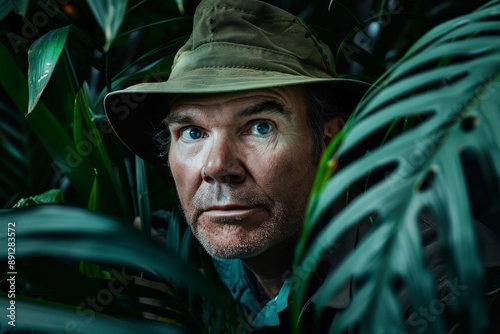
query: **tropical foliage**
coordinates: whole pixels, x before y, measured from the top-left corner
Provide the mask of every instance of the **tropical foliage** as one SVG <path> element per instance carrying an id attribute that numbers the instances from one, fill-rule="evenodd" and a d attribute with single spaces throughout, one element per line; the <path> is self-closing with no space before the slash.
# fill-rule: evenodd
<path id="1" fill-rule="evenodd" d="M 0 1 L 0 116 L 0 204 L 0 246 L 7 250 L 9 227 L 16 229 L 15 267 L 9 268 L 8 256 L 2 257 L 6 271 L 1 280 L 2 304 L 9 303 L 10 272 L 16 272 L 16 328 L 1 320 L 2 332 L 9 330 L 48 332 L 122 333 L 182 331 L 207 333 L 240 332 L 246 325 L 225 288 L 220 284 L 206 255 L 190 237 L 177 213 L 174 187 L 151 166 L 132 155 L 113 134 L 101 109 L 105 93 L 140 81 L 163 80 L 168 74 L 175 50 L 188 38 L 195 1 L 58 1 Z M 337 319 L 331 329 L 337 333 L 354 324 L 366 333 L 402 331 L 401 313 L 391 284 L 396 276 L 409 288 L 412 311 L 433 302 L 435 288 L 423 258 L 416 219 L 423 208 L 430 208 L 441 223 L 438 234 L 445 240 L 449 276 L 469 287 L 455 304 L 465 332 L 479 332 L 488 323 L 481 288 L 482 275 L 471 224 L 473 218 L 483 221 L 500 236 L 498 221 L 500 120 L 498 113 L 500 80 L 500 2 L 493 1 L 476 11 L 477 4 L 459 0 L 436 3 L 423 1 L 367 1 L 357 6 L 336 0 L 328 13 L 324 1 L 274 1 L 279 6 L 304 18 L 335 51 L 339 73 L 374 82 L 382 89 L 370 92 L 323 158 L 311 198 L 305 226 L 294 268 L 303 268 L 306 261 L 319 261 L 324 248 L 334 243 L 344 230 L 370 215 L 373 219 L 373 231 L 327 280 L 320 294 L 328 298 L 353 275 L 362 283 L 348 308 Z M 362 193 L 333 217 L 327 213 L 351 185 L 358 185 Z M 333 167 L 350 157 L 353 149 L 369 142 L 369 149 L 331 176 Z M 308 280 L 302 273 L 293 297 L 299 306 Z M 152 225 L 164 230 L 164 247 L 150 236 Z M 434 332 L 443 332 L 443 321 L 439 318 L 426 324 Z M 140 215 L 143 235 L 130 225 Z M 381 132 L 383 140 L 373 143 Z"/>
<path id="2" fill-rule="evenodd" d="M 335 154 L 326 155 L 311 198 L 303 241 L 307 240 L 307 233 L 350 186 L 366 179 L 363 195 L 351 201 L 349 205 L 332 217 L 308 249 L 298 249 L 304 259 L 320 259 L 326 245 L 331 245 L 350 227 L 368 216 L 376 217 L 370 234 L 325 281 L 319 293 L 325 303 L 350 277 L 360 278 L 359 289 L 345 313 L 336 318 L 333 329 L 337 333 L 356 323 L 363 332 L 396 332 L 401 329 L 402 310 L 398 309 L 398 293 L 392 288 L 395 277 L 403 280 L 409 291 L 414 311 L 432 304 L 436 297 L 433 275 L 426 266 L 418 224 L 422 212 L 427 208 L 434 214 L 443 247 L 442 252 L 448 255 L 448 279 L 467 286 L 454 305 L 464 332 L 481 333 L 487 321 L 482 294 L 483 269 L 477 249 L 473 221 L 479 219 L 500 235 L 498 197 L 500 145 L 498 132 L 500 96 L 497 91 L 500 87 L 500 2 L 492 2 L 474 13 L 447 22 L 430 31 L 415 44 L 398 63 L 378 81 L 377 86 L 364 100 L 342 134 L 342 143 Z M 340 161 L 357 147 L 381 129 L 388 129 L 386 133 L 397 127 L 400 122 L 402 130 L 383 140 L 363 156 L 353 161 L 329 179 L 328 161 Z M 442 316 L 418 328 L 429 328 L 431 332 L 442 332 Z M 381 170 L 384 177 L 376 176 Z"/>

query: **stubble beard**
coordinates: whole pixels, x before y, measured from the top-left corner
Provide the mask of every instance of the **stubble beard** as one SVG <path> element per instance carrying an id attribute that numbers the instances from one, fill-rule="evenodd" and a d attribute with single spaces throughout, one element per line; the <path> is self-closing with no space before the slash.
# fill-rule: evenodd
<path id="1" fill-rule="evenodd" d="M 269 203 L 258 203 L 255 197 L 244 196 L 237 199 L 239 203 L 259 204 L 267 211 L 270 218 L 251 229 L 245 230 L 244 236 L 232 240 L 224 239 L 225 232 L 229 232 L 232 229 L 243 229 L 241 218 L 229 218 L 223 217 L 213 218 L 209 221 L 215 227 L 212 231 L 197 218 L 190 224 L 193 234 L 211 257 L 229 259 L 238 258 L 240 259 L 253 257 L 262 253 L 271 247 L 293 236 L 295 236 L 302 226 L 304 214 L 304 208 L 298 209 L 299 205 L 293 206 L 288 206 L 288 210 L 267 205 Z"/>

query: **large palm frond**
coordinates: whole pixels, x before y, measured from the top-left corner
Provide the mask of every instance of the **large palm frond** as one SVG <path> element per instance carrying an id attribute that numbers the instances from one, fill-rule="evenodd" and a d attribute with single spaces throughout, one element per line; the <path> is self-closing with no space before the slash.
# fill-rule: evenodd
<path id="1" fill-rule="evenodd" d="M 500 1 L 493 1 L 474 12 L 439 25 L 424 36 L 412 47 L 400 62 L 378 81 L 379 89 L 372 91 L 364 100 L 346 126 L 342 143 L 336 152 L 325 157 L 313 191 L 308 212 L 308 219 L 298 252 L 297 268 L 312 267 L 311 261 L 319 262 L 325 249 L 334 244 L 344 232 L 365 218 L 373 219 L 372 231 L 327 279 L 318 294 L 320 302 L 324 303 L 352 277 L 357 281 L 357 289 L 348 308 L 337 317 L 331 329 L 338 333 L 353 325 L 367 333 L 398 333 L 403 330 L 402 313 L 394 286 L 395 279 L 399 279 L 408 288 L 412 311 L 432 305 L 436 298 L 433 278 L 424 261 L 422 240 L 419 231 L 419 218 L 425 209 L 434 215 L 439 237 L 442 241 L 442 253 L 446 260 L 448 280 L 466 287 L 454 304 L 454 311 L 460 318 L 461 325 L 467 332 L 476 333 L 484 328 L 487 320 L 482 296 L 481 281 L 483 270 L 476 243 L 473 222 L 476 218 L 498 231 L 500 185 L 500 113 Z M 349 187 L 361 183 L 365 191 L 334 216 L 327 219 L 327 223 L 306 249 L 306 240 L 335 202 L 341 201 Z M 373 148 L 340 170 L 330 179 L 331 166 L 352 154 L 355 147 L 368 145 Z M 443 331 L 442 314 L 424 325 L 436 333 Z M 374 144 L 375 134 L 381 131 L 391 131 L 382 143 Z M 296 294 L 301 299 L 306 288 L 304 283 Z"/>

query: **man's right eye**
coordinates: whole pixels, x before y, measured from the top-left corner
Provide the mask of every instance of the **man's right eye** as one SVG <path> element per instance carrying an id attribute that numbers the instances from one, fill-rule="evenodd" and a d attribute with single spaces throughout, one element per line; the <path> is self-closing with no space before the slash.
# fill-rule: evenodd
<path id="1" fill-rule="evenodd" d="M 201 138 L 203 134 L 201 130 L 199 128 L 193 127 L 188 127 L 181 130 L 181 138 L 188 141 L 193 141 Z"/>

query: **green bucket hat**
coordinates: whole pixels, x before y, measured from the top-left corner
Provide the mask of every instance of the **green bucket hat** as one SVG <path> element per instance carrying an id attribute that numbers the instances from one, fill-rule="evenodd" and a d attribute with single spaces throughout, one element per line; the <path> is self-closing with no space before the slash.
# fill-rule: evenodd
<path id="1" fill-rule="evenodd" d="M 169 112 L 168 94 L 208 94 L 232 92 L 301 84 L 322 83 L 342 98 L 346 105 L 353 109 L 369 87 L 366 83 L 354 80 L 337 78 L 333 57 L 329 48 L 315 36 L 313 32 L 302 20 L 283 10 L 267 3 L 253 0 L 203 0 L 198 6 L 194 16 L 193 31 L 188 41 L 176 54 L 168 81 L 143 83 L 110 93 L 105 98 L 105 110 L 113 129 L 126 146 L 143 159 L 156 165 L 165 163 L 165 158 L 159 158 L 154 139 L 162 121 Z"/>

